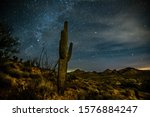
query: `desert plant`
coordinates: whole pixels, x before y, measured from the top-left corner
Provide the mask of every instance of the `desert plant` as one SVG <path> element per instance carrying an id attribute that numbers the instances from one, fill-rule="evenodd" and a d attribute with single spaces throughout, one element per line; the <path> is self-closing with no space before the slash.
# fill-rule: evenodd
<path id="1" fill-rule="evenodd" d="M 70 60 L 72 52 L 73 43 L 70 43 L 69 50 L 68 49 L 68 23 L 69 22 L 65 21 L 64 26 L 64 28 L 61 32 L 61 37 L 59 45 L 59 54 L 58 69 L 58 94 L 62 94 L 60 95 L 64 94 L 64 86 L 65 80 L 67 76 L 67 69 L 68 61 Z"/>
<path id="2" fill-rule="evenodd" d="M 12 80 L 9 78 L 11 78 L 8 74 L 2 73 L 0 71 L 0 89 L 5 88 L 5 89 L 11 87 L 12 83 Z"/>
<path id="3" fill-rule="evenodd" d="M 7 59 L 9 58 L 14 54 L 19 52 L 19 48 L 18 48 L 20 44 L 18 39 L 13 36 L 12 33 L 12 28 L 9 26 L 3 23 L 0 23 L 0 59 Z"/>

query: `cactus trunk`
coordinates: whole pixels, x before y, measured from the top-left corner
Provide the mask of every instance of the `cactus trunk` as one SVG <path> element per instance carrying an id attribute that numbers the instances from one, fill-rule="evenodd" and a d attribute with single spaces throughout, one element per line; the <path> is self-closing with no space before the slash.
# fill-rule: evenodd
<path id="1" fill-rule="evenodd" d="M 68 49 L 68 24 L 67 20 L 64 24 L 64 28 L 62 32 L 61 30 L 61 37 L 59 45 L 59 55 L 58 70 L 58 94 L 63 95 L 64 93 L 64 89 L 65 81 L 67 77 L 67 71 L 68 61 L 70 60 L 72 51 L 73 43 L 70 43 L 69 50 Z"/>

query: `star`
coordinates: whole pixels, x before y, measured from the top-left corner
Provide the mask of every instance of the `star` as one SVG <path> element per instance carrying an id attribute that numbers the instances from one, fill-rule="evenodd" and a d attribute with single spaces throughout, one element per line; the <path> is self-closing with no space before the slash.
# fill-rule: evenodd
<path id="1" fill-rule="evenodd" d="M 72 57 L 69 65 L 70 69 L 79 68 L 86 70 L 103 70 L 108 68 L 116 69 L 121 68 L 124 66 L 137 67 L 146 65 L 150 65 L 149 59 L 150 57 L 150 46 L 149 9 L 148 2 L 145 0 L 126 0 L 121 1 L 119 0 L 24 0 L 18 3 L 18 0 L 8 1 L 1 0 L 5 2 L 0 2 L 0 15 L 1 13 L 0 21 L 6 22 L 13 27 L 13 35 L 19 38 L 21 43 L 20 53 L 17 55 L 22 58 L 26 60 L 26 56 L 30 56 L 31 59 L 38 58 L 41 51 L 43 47 L 47 50 L 47 54 L 52 57 L 53 60 L 58 60 L 58 55 L 60 35 L 62 29 L 64 21 L 68 21 L 68 43 L 73 42 L 74 46 L 73 47 Z M 115 64 L 117 61 L 117 65 Z"/>

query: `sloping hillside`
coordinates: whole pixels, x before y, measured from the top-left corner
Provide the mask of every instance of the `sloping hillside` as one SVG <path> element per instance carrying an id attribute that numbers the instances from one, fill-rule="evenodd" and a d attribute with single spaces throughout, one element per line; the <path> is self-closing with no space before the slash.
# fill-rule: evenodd
<path id="1" fill-rule="evenodd" d="M 0 99 L 76 99 L 93 99 L 91 100 L 100 99 L 150 99 L 150 88 L 149 90 L 150 82 L 150 71 L 143 71 L 132 68 L 126 68 L 118 71 L 114 70 L 110 70 L 108 69 L 103 72 L 86 72 L 79 70 L 79 69 L 73 72 L 69 73 L 68 72 L 68 77 L 65 84 L 65 92 L 63 96 L 59 96 L 57 93 L 57 73 L 47 69 L 41 69 L 37 67 L 32 66 L 24 62 L 17 62 L 10 60 L 11 61 L 1 62 L 0 67 Z"/>

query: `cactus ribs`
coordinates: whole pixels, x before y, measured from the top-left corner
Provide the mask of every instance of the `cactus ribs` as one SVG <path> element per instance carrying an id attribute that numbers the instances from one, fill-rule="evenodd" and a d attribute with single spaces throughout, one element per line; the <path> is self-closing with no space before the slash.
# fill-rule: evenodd
<path id="1" fill-rule="evenodd" d="M 64 28 L 61 32 L 61 37 L 59 45 L 59 54 L 58 69 L 58 81 L 57 79 L 58 83 L 58 94 L 63 95 L 64 93 L 64 85 L 67 75 L 67 69 L 68 61 L 70 60 L 72 52 L 73 44 L 74 43 L 70 43 L 69 47 L 69 51 L 68 48 L 68 23 L 69 22 L 65 21 L 64 26 Z"/>

